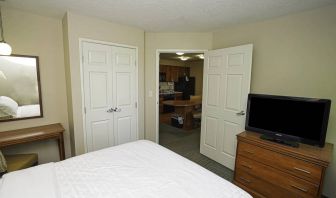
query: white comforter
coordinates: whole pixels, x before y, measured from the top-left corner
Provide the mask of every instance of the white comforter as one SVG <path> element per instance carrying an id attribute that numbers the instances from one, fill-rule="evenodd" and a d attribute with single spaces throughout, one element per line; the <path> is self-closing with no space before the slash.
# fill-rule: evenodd
<path id="1" fill-rule="evenodd" d="M 113 147 L 71 158 L 64 161 L 42 165 L 24 170 L 11 173 L 4 175 L 0 185 L 0 197 L 5 198 L 112 198 L 131 198 L 135 197 L 140 198 L 176 198 L 180 197 L 185 198 L 217 198 L 252 197 L 236 186 L 194 163 L 158 145 L 151 142 L 143 140 L 114 147 Z"/>

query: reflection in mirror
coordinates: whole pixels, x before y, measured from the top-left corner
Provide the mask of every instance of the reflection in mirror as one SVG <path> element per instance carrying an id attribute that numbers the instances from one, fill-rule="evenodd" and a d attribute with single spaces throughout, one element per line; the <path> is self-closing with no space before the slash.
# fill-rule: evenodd
<path id="1" fill-rule="evenodd" d="M 24 119 L 41 117 L 43 116 L 41 94 L 40 88 L 39 67 L 38 56 L 30 56 L 12 55 L 10 56 L 0 56 L 0 121 L 7 121 Z"/>

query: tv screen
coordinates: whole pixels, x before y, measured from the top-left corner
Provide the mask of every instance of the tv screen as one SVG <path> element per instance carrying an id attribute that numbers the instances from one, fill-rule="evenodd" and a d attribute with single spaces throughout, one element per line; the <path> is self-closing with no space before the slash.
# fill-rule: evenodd
<path id="1" fill-rule="evenodd" d="M 329 116 L 331 101 L 326 99 L 301 98 L 297 97 L 278 96 L 255 94 L 249 94 L 246 122 L 246 129 L 267 134 L 285 138 L 304 143 L 315 145 L 324 146 L 327 127 Z"/>

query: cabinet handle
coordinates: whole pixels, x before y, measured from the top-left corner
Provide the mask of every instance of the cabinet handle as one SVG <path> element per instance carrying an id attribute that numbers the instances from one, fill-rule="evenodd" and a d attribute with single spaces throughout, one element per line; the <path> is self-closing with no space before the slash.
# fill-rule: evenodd
<path id="1" fill-rule="evenodd" d="M 251 181 L 243 177 L 241 177 L 239 178 L 245 182 L 250 183 L 251 183 Z"/>
<path id="2" fill-rule="evenodd" d="M 311 172 L 300 168 L 294 167 L 295 170 L 303 172 L 307 174 L 311 174 Z"/>
<path id="3" fill-rule="evenodd" d="M 253 168 L 249 165 L 243 164 L 240 165 L 246 168 L 251 169 Z"/>
<path id="4" fill-rule="evenodd" d="M 301 191 L 304 192 L 308 192 L 308 190 L 301 187 L 299 187 L 295 185 L 291 184 L 291 187 Z"/>

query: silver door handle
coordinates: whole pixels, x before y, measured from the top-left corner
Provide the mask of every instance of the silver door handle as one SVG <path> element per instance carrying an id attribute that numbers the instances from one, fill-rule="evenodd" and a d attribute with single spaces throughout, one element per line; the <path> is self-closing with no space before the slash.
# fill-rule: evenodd
<path id="1" fill-rule="evenodd" d="M 236 113 L 236 115 L 241 116 L 245 115 L 245 112 L 243 111 L 239 111 L 241 112 Z"/>
<path id="2" fill-rule="evenodd" d="M 115 110 L 114 108 L 111 108 L 107 110 L 108 113 L 112 113 L 116 111 Z"/>
<path id="3" fill-rule="evenodd" d="M 121 112 L 121 109 L 116 107 L 117 108 L 111 108 L 107 110 L 108 113 L 119 112 Z"/>

